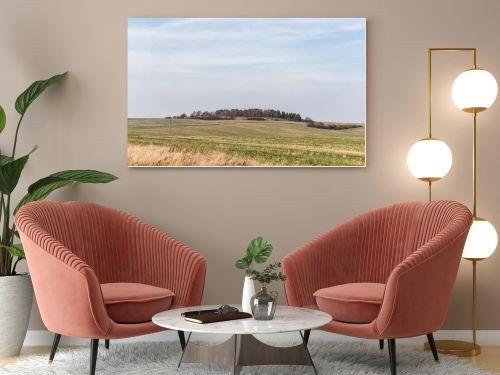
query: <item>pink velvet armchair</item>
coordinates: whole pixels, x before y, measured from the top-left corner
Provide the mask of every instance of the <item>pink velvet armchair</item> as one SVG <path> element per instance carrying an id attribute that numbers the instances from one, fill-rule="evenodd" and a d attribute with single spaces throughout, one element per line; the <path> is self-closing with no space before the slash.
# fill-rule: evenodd
<path id="1" fill-rule="evenodd" d="M 330 332 L 367 339 L 378 339 L 383 350 L 383 340 L 388 339 L 391 374 L 396 375 L 396 360 L 395 339 L 427 335 L 436 362 L 438 358 L 432 333 L 439 329 L 445 320 L 463 249 L 472 219 L 470 211 L 464 205 L 451 201 L 436 201 L 431 203 L 409 202 L 392 205 L 364 213 L 320 236 L 283 259 L 283 270 L 287 277 L 285 287 L 288 303 L 292 306 L 315 308 L 330 313 L 334 320 L 321 329 Z"/>
<path id="2" fill-rule="evenodd" d="M 151 321 L 152 315 L 170 308 L 199 305 L 202 299 L 206 266 L 204 258 L 195 252 L 159 230 L 123 212 L 86 202 L 70 202 L 40 201 L 28 204 L 21 208 L 16 216 L 16 223 L 24 247 L 37 301 L 44 324 L 55 336 L 49 360 L 53 360 L 61 335 L 91 339 L 90 375 L 94 375 L 99 339 L 105 339 L 105 348 L 109 349 L 109 340 L 147 334 L 164 330 Z M 184 334 L 179 332 L 180 343 L 184 347 Z"/>

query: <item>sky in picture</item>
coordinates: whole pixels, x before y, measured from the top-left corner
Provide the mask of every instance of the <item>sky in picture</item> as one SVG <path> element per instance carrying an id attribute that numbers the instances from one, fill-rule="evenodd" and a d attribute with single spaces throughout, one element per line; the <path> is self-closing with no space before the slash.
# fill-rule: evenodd
<path id="1" fill-rule="evenodd" d="M 228 18 L 224 19 L 192 18 L 173 19 L 169 18 L 131 18 L 128 22 L 128 117 L 163 117 L 190 113 L 195 110 L 210 111 L 229 108 L 259 108 L 295 112 L 318 121 L 365 122 L 365 85 L 366 22 L 364 18 Z"/>

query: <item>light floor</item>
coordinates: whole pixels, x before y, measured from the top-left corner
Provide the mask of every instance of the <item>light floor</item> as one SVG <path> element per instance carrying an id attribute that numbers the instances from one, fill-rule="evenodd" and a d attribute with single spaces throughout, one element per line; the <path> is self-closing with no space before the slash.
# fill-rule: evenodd
<path id="1" fill-rule="evenodd" d="M 500 346 L 482 346 L 482 354 L 478 356 L 469 358 L 463 358 L 471 361 L 477 366 L 483 369 L 492 371 L 500 374 Z M 20 358 L 24 358 L 31 355 L 38 354 L 46 354 L 47 358 L 50 351 L 50 347 L 27 347 L 22 350 L 20 357 L 15 357 L 3 359 L 0 359 L 0 367 L 4 366 L 4 365 L 16 362 Z"/>

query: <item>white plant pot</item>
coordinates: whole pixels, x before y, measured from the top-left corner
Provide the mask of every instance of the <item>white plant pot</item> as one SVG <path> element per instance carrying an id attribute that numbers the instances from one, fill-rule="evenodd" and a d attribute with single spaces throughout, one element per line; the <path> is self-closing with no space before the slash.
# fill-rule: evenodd
<path id="1" fill-rule="evenodd" d="M 250 276 L 245 276 L 244 285 L 243 284 L 242 303 L 242 310 L 243 312 L 252 313 L 250 301 L 253 295 L 255 295 L 255 291 L 254 282 L 251 278 Z"/>
<path id="2" fill-rule="evenodd" d="M 30 275 L 5 276 L 0 277 L 0 358 L 10 357 L 19 355 L 27 332 L 31 311 L 33 299 L 33 289 Z"/>

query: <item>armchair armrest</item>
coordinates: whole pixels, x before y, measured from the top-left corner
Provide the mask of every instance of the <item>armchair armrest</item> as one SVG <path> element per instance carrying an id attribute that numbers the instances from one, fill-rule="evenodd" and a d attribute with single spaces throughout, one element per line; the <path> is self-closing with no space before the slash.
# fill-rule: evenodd
<path id="1" fill-rule="evenodd" d="M 392 338 L 417 336 L 430 333 L 440 329 L 446 317 L 461 258 L 462 253 L 469 229 L 468 225 L 461 234 L 450 241 L 446 233 L 442 233 L 421 247 L 397 266 L 389 276 L 381 309 L 376 321 L 376 329 L 382 336 Z"/>
<path id="2" fill-rule="evenodd" d="M 99 282 L 90 267 L 61 244 L 39 230 L 31 227 L 30 234 L 25 234 L 23 230 L 19 230 L 20 236 L 25 249 L 28 265 L 33 282 L 36 286 L 35 291 L 36 298 L 44 324 L 50 331 L 64 335 L 83 338 L 94 338 L 104 336 L 110 328 L 112 323 L 105 309 Z"/>

